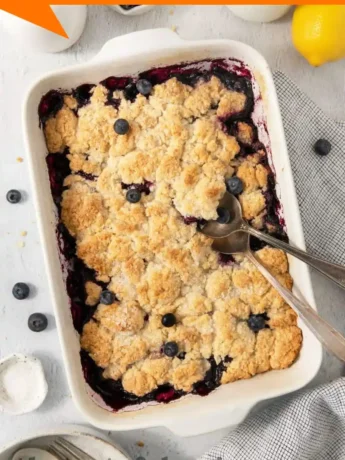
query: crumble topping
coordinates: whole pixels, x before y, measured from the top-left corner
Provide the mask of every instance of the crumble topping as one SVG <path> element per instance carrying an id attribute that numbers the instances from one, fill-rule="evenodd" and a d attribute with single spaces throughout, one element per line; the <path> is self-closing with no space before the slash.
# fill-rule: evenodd
<path id="1" fill-rule="evenodd" d="M 208 220 L 217 218 L 217 206 L 226 189 L 224 180 L 236 174 L 243 181 L 244 191 L 239 197 L 244 217 L 260 229 L 266 213 L 265 193 L 268 182 L 268 171 L 262 161 L 266 154 L 258 145 L 257 151 L 243 157 L 239 156 L 241 145 L 252 145 L 255 136 L 254 129 L 249 123 L 237 122 L 235 136 L 227 134 L 220 120 L 244 110 L 247 95 L 227 89 L 214 75 L 209 81 L 200 81 L 194 88 L 171 78 L 162 84 L 155 85 L 148 99 L 139 94 L 133 102 L 125 99 L 122 91 L 114 91 L 112 98 L 118 101 L 118 108 L 107 103 L 108 90 L 101 83 L 93 88 L 90 102 L 77 110 L 77 102 L 71 95 L 65 95 L 63 107 L 44 124 L 44 131 L 49 152 L 58 155 L 68 149 L 67 157 L 72 174 L 65 179 L 61 207 L 61 220 L 76 241 L 76 255 L 91 269 L 95 270 L 98 282 L 109 283 L 107 288 L 115 293 L 118 300 L 110 305 L 99 304 L 101 285 L 89 281 L 85 282 L 86 304 L 97 307 L 93 316 L 84 326 L 81 336 L 81 346 L 104 371 L 103 377 L 122 381 L 123 388 L 134 395 L 143 396 L 164 384 L 171 384 L 175 389 L 190 392 L 194 384 L 203 380 L 210 368 L 209 360 L 213 357 L 216 363 L 223 363 L 222 384 L 249 377 L 268 370 L 288 367 L 295 360 L 301 346 L 302 338 L 296 315 L 252 264 L 242 256 L 234 256 L 234 262 L 224 266 L 219 265 L 218 254 L 211 249 L 212 240 L 198 232 L 196 223 L 186 224 L 182 217 Z M 266 247 L 255 253 L 285 286 L 292 287 L 286 255 L 279 250 Z M 148 183 L 149 193 L 142 193 L 138 204 L 126 201 L 126 187 Z M 254 333 L 246 323 L 250 315 L 264 315 L 268 317 L 266 328 Z M 168 342 L 176 342 L 183 357 L 170 358 L 162 354 L 162 346 Z M 130 129 L 126 135 L 116 135 L 113 125 L 119 117 L 129 121 Z M 162 315 L 173 312 L 178 322 L 171 327 L 162 326 Z"/>

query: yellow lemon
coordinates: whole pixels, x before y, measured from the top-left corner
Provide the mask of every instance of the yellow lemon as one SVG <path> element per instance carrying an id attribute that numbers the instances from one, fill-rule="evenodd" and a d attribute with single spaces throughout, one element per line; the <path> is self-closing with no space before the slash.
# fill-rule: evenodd
<path id="1" fill-rule="evenodd" d="M 327 62 L 338 60 L 345 57 L 345 5 L 304 5 L 296 8 L 293 16 L 292 27 L 292 37 L 294 46 L 308 61 L 312 66 L 319 66 Z"/>

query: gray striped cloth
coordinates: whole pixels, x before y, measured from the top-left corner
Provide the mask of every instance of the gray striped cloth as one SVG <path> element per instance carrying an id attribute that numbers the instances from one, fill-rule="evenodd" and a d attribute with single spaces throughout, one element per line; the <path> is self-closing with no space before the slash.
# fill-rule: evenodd
<path id="1" fill-rule="evenodd" d="M 328 118 L 283 72 L 275 72 L 274 77 L 280 105 L 288 148 L 300 209 L 307 249 L 311 252 L 335 263 L 345 264 L 345 244 L 344 240 L 345 218 L 345 125 Z M 303 390 L 292 396 L 287 396 L 252 416 L 234 430 L 218 445 L 202 456 L 199 460 L 345 460 L 345 377 L 335 381 L 311 390 Z M 332 149 L 328 156 L 318 156 L 313 151 L 313 145 L 320 137 L 331 141 Z"/>

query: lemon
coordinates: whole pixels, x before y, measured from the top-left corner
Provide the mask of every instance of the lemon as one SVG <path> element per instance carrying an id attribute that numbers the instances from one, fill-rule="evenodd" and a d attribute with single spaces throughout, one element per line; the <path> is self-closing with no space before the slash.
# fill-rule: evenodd
<path id="1" fill-rule="evenodd" d="M 307 60 L 312 66 L 319 66 L 327 62 L 338 60 L 345 57 L 345 5 L 304 5 L 296 8 L 293 16 L 292 25 L 292 37 L 294 46 Z"/>

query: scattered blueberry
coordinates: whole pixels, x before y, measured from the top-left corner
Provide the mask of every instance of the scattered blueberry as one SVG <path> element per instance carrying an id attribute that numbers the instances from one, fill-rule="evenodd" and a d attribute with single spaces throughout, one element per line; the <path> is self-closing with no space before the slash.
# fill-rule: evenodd
<path id="1" fill-rule="evenodd" d="M 171 327 L 175 325 L 176 323 L 176 318 L 174 314 L 170 313 L 166 314 L 162 317 L 162 325 L 166 327 Z"/>
<path id="2" fill-rule="evenodd" d="M 129 189 L 126 194 L 126 198 L 128 202 L 132 203 L 136 203 L 140 201 L 141 197 L 141 193 L 139 190 L 135 189 Z"/>
<path id="3" fill-rule="evenodd" d="M 22 197 L 21 194 L 18 190 L 13 190 L 15 189 L 8 191 L 6 197 L 7 201 L 12 204 L 16 204 L 16 203 L 20 202 Z"/>
<path id="4" fill-rule="evenodd" d="M 136 87 L 139 92 L 140 93 L 145 96 L 149 95 L 150 94 L 152 90 L 152 86 L 151 82 L 145 79 L 139 79 L 136 84 Z"/>
<path id="5" fill-rule="evenodd" d="M 182 352 L 178 354 L 178 358 L 181 360 L 184 360 L 186 355 L 186 352 Z"/>
<path id="6" fill-rule="evenodd" d="M 29 286 L 25 283 L 19 282 L 14 285 L 12 291 L 13 296 L 17 299 L 20 300 L 26 299 L 29 296 L 30 290 Z"/>
<path id="7" fill-rule="evenodd" d="M 40 332 L 46 329 L 48 325 L 48 320 L 46 316 L 44 314 L 40 313 L 34 313 L 29 316 L 28 321 L 28 326 L 31 331 L 36 332 Z"/>
<path id="8" fill-rule="evenodd" d="M 164 349 L 163 350 L 165 355 L 169 357 L 175 357 L 178 353 L 178 346 L 176 342 L 168 342 L 164 345 Z"/>
<path id="9" fill-rule="evenodd" d="M 330 142 L 328 140 L 324 139 L 319 139 L 314 145 L 314 150 L 318 155 L 325 156 L 329 154 L 331 150 L 332 146 Z"/>
<path id="10" fill-rule="evenodd" d="M 259 315 L 251 315 L 248 320 L 248 325 L 250 329 L 254 332 L 257 332 L 262 329 L 265 328 L 266 325 L 267 315 L 263 314 L 265 315 L 257 314 Z"/>
<path id="11" fill-rule="evenodd" d="M 100 303 L 106 305 L 110 305 L 114 303 L 116 299 L 116 297 L 114 293 L 108 290 L 105 290 L 101 292 L 100 297 Z"/>
<path id="12" fill-rule="evenodd" d="M 236 195 L 242 193 L 243 189 L 243 184 L 240 178 L 239 178 L 235 176 L 234 177 L 228 178 L 226 181 L 226 186 L 229 193 Z"/>
<path id="13" fill-rule="evenodd" d="M 230 213 L 228 209 L 222 207 L 218 207 L 217 209 L 218 219 L 217 217 L 217 222 L 221 224 L 227 224 L 230 222 L 231 218 Z"/>
<path id="14" fill-rule="evenodd" d="M 117 134 L 121 135 L 125 135 L 129 130 L 129 124 L 127 120 L 123 119 L 118 119 L 114 124 L 114 129 Z"/>

